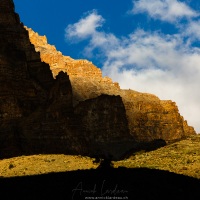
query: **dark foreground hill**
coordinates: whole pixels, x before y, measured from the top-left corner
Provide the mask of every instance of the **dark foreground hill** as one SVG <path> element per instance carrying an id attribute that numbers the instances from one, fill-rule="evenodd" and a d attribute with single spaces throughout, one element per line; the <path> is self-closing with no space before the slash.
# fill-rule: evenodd
<path id="1" fill-rule="evenodd" d="M 1 194 L 4 198 L 2 199 L 18 199 L 22 200 L 37 199 L 54 199 L 58 200 L 63 199 L 67 200 L 98 199 L 127 199 L 131 200 L 146 199 L 150 200 L 161 199 L 198 199 L 200 196 L 199 190 L 200 186 L 200 180 L 185 176 L 158 170 L 151 170 L 146 168 L 136 169 L 118 168 L 120 169 L 106 168 L 101 169 L 83 170 L 67 172 L 33 176 L 10 178 L 0 178 L 0 190 Z"/>
<path id="2" fill-rule="evenodd" d="M 199 153 L 200 149 L 199 144 L 200 136 L 195 136 L 149 152 L 138 152 L 132 154 L 129 158 L 116 162 L 112 162 L 114 169 L 109 161 L 106 166 L 104 161 L 98 168 L 98 163 L 94 163 L 94 159 L 88 157 L 59 155 L 43 155 L 23 156 L 7 159 L 0 160 L 0 171 L 2 176 L 0 179 L 0 192 L 2 196 L 5 194 L 4 199 L 13 199 L 12 195 L 14 195 L 14 199 L 64 199 L 71 200 L 74 193 L 74 199 L 80 200 L 93 195 L 97 199 L 104 199 L 106 195 L 111 197 L 113 196 L 127 198 L 132 200 L 143 199 L 197 199 L 200 197 L 200 179 L 199 170 L 200 162 Z"/>

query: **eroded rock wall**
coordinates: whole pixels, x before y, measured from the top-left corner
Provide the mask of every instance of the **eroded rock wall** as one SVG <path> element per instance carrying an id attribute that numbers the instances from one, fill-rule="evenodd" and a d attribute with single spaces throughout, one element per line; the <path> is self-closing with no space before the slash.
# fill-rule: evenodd
<path id="1" fill-rule="evenodd" d="M 195 134 L 193 127 L 188 126 L 187 122 L 183 118 L 179 113 L 178 108 L 175 103 L 170 100 L 161 100 L 157 97 L 155 95 L 142 93 L 130 90 L 122 90 L 121 93 L 126 110 L 127 117 L 129 122 L 130 133 L 134 136 L 136 141 L 141 141 L 146 142 L 161 139 L 165 140 L 166 142 L 170 142 Z"/>
<path id="2" fill-rule="evenodd" d="M 35 51 L 35 47 L 30 42 L 28 33 L 24 26 L 20 21 L 19 17 L 14 11 L 14 5 L 12 0 L 1 0 L 0 7 L 0 41 L 1 45 L 0 50 L 0 158 L 16 156 L 28 154 L 49 153 L 79 154 L 84 155 L 105 154 L 108 150 L 108 154 L 117 155 L 126 151 L 125 144 L 116 144 L 128 136 L 132 143 L 132 138 L 129 133 L 127 120 L 126 122 L 124 105 L 119 97 L 109 96 L 105 98 L 99 97 L 93 100 L 87 100 L 79 104 L 79 99 L 84 100 L 95 95 L 90 95 L 88 87 L 86 93 L 84 89 L 82 94 L 78 94 L 78 89 L 80 89 L 79 72 L 83 67 L 87 68 L 90 64 L 90 71 L 85 69 L 81 71 L 83 75 L 81 81 L 85 82 L 85 77 L 90 77 L 92 72 L 101 77 L 101 73 L 98 69 L 94 72 L 95 67 L 90 63 L 83 61 L 80 68 L 76 68 L 81 65 L 78 61 L 75 68 L 69 64 L 67 73 L 66 70 L 57 69 L 53 75 L 48 64 L 41 61 L 40 53 Z M 103 146 L 99 147 L 97 152 L 94 144 L 99 142 L 95 134 L 92 138 L 96 126 L 103 127 L 106 121 L 104 129 L 108 135 L 102 132 L 97 132 L 103 135 L 101 141 L 107 145 L 115 143 L 111 151 Z M 65 63 L 66 61 L 61 59 L 62 57 L 61 53 L 57 52 L 55 58 L 45 54 L 53 62 L 55 66 L 62 66 L 61 62 Z M 96 121 L 88 113 L 91 111 L 101 121 Z M 96 122 L 90 126 L 91 129 L 85 129 L 93 120 Z M 103 106 L 107 114 L 101 117 Z M 123 121 L 122 128 L 115 129 Z M 49 46 L 49 50 L 55 51 L 54 47 Z M 71 80 L 67 74 L 74 74 Z M 77 88 L 77 94 L 72 92 L 71 91 Z M 108 103 L 104 105 L 104 100 Z M 42 41 L 46 40 L 44 36 Z M 92 85 L 92 91 L 95 87 Z M 44 41 L 43 45 L 47 44 Z M 83 113 L 87 114 L 84 117 Z M 86 94 L 86 96 L 81 95 Z"/>
<path id="3" fill-rule="evenodd" d="M 82 130 L 82 134 L 85 135 L 86 139 L 88 143 L 92 153 L 98 155 L 112 156 L 112 159 L 120 159 L 124 154 L 126 152 L 133 148 L 135 143 L 134 139 L 130 134 L 128 126 L 128 122 L 126 117 L 126 113 L 124 105 L 120 96 L 100 95 L 99 97 L 83 101 L 78 104 L 75 108 L 75 113 L 79 119 Z"/>
<path id="4" fill-rule="evenodd" d="M 168 142 L 183 138 L 190 135 L 196 134 L 194 128 L 188 125 L 184 119 L 180 114 L 175 102 L 168 100 L 161 100 L 157 97 L 155 95 L 137 92 L 132 90 L 121 90 L 118 83 L 114 83 L 109 77 L 102 77 L 102 74 L 99 68 L 95 67 L 92 63 L 86 60 L 74 60 L 68 56 L 64 56 L 56 50 L 55 46 L 48 45 L 46 36 L 40 36 L 31 29 L 27 28 L 29 34 L 30 40 L 35 46 L 36 51 L 40 52 L 42 60 L 50 65 L 52 72 L 54 76 L 60 71 L 68 72 L 72 86 L 73 96 L 73 101 L 74 105 L 81 101 L 92 98 L 95 98 L 102 94 L 117 95 L 121 96 L 125 106 L 130 132 L 137 142 L 149 142 L 158 139 L 162 139 Z"/>
<path id="5" fill-rule="evenodd" d="M 0 50 L 0 157 L 8 157 L 23 154 L 29 154 L 39 152 L 68 152 L 69 150 L 76 152 L 83 151 L 84 147 L 80 142 L 78 132 L 71 129 L 71 126 L 67 126 L 68 118 L 73 115 L 72 98 L 72 90 L 68 75 L 62 72 L 54 79 L 48 64 L 41 62 L 40 53 L 36 52 L 34 47 L 29 40 L 28 33 L 20 22 L 19 17 L 14 11 L 14 5 L 12 1 L 8 0 L 2 0 L 0 6 L 0 41 L 1 45 Z M 76 122 L 73 122 L 73 128 Z"/>

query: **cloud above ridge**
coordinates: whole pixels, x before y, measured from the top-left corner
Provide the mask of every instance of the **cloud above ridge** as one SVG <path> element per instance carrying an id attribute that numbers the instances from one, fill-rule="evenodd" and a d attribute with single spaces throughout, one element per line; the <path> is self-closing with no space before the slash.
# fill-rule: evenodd
<path id="1" fill-rule="evenodd" d="M 139 28 L 134 30 L 127 36 L 119 37 L 112 33 L 103 31 L 103 24 L 106 20 L 94 9 L 77 22 L 66 27 L 66 39 L 78 41 L 88 39 L 88 44 L 83 51 L 86 56 L 91 57 L 96 50 L 100 53 L 102 60 L 102 66 L 103 74 L 108 76 L 120 84 L 121 88 L 128 89 L 128 88 L 142 92 L 152 93 L 163 99 L 171 99 L 177 103 L 180 112 L 189 123 L 189 125 L 194 126 L 197 132 L 200 132 L 200 122 L 199 124 L 200 114 L 196 111 L 200 109 L 200 102 L 199 104 L 200 94 L 198 88 L 200 84 L 200 48 L 194 46 L 192 42 L 198 40 L 199 36 L 200 25 L 198 19 L 190 20 L 186 23 L 179 26 L 179 30 L 173 34 L 166 34 L 159 31 L 147 31 Z M 181 18 L 188 18 L 197 17 L 197 12 L 192 9 L 184 3 L 174 0 L 151 0 L 155 3 L 150 6 L 147 0 L 141 0 L 139 1 L 133 1 L 133 10 L 134 14 L 141 12 L 147 12 L 150 17 L 158 19 L 162 21 L 173 22 Z M 164 10 L 165 18 L 162 13 L 154 15 L 150 12 L 156 7 Z M 179 10 L 176 14 L 172 11 L 178 6 Z M 90 23 L 90 28 L 84 30 Z M 142 9 L 146 4 L 146 10 Z"/>
<path id="2" fill-rule="evenodd" d="M 188 18 L 197 17 L 198 15 L 198 13 L 189 7 L 184 3 L 176 0 L 140 0 L 138 1 L 133 1 L 133 5 L 134 5 L 132 10 L 133 14 L 140 13 L 146 13 L 152 18 L 162 20 L 162 21 L 175 22 L 180 19 L 183 18 Z"/>
<path id="3" fill-rule="evenodd" d="M 73 38 L 77 40 L 77 39 L 81 39 L 82 40 L 88 38 L 88 37 L 96 34 L 97 33 L 96 29 L 97 29 L 100 27 L 102 27 L 104 20 L 102 16 L 97 14 L 96 10 L 94 10 L 92 11 L 87 13 L 87 14 L 84 18 L 80 19 L 77 23 L 68 26 L 65 31 L 65 37 L 68 38 L 73 39 Z"/>

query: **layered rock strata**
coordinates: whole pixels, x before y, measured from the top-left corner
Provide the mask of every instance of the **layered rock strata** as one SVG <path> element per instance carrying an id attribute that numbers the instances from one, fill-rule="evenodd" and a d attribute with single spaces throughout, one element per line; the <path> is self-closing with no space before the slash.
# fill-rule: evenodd
<path id="1" fill-rule="evenodd" d="M 40 52 L 41 60 L 49 64 L 54 77 L 60 70 L 68 73 L 71 82 L 73 94 L 73 104 L 77 106 L 77 103 L 91 98 L 95 98 L 102 94 L 115 95 L 120 95 L 125 106 L 130 132 L 136 141 L 141 142 L 149 142 L 155 140 L 162 139 L 168 142 L 180 139 L 192 135 L 196 134 L 194 128 L 188 125 L 187 122 L 179 113 L 176 103 L 169 100 L 161 100 L 154 95 L 150 94 L 137 92 L 132 90 L 121 90 L 118 83 L 113 82 L 109 77 L 103 77 L 100 69 L 95 66 L 90 62 L 86 60 L 75 60 L 67 56 L 63 56 L 62 53 L 56 50 L 55 46 L 48 44 L 46 36 L 40 36 L 31 29 L 27 28 L 31 43 L 34 44 L 36 51 Z"/>
<path id="2" fill-rule="evenodd" d="M 91 125 L 89 129 L 85 129 L 91 120 L 90 115 L 82 116 L 82 109 L 86 113 L 91 111 L 99 120 L 102 113 L 98 111 L 102 108 L 102 102 L 106 101 L 108 105 L 103 109 L 107 114 L 109 121 L 107 127 L 109 134 L 104 138 L 108 144 L 120 139 L 133 142 L 133 137 L 130 136 L 126 119 L 126 115 L 122 100 L 117 97 L 106 96 L 91 100 L 87 100 L 78 105 L 74 109 L 73 102 L 72 86 L 68 75 L 61 70 L 53 77 L 49 65 L 41 61 L 40 53 L 35 51 L 34 45 L 30 43 L 28 32 L 20 21 L 19 17 L 14 11 L 14 5 L 12 0 L 1 0 L 0 7 L 0 41 L 1 45 L 0 50 L 0 158 L 16 156 L 24 154 L 49 153 L 60 153 L 89 155 L 100 154 L 104 153 L 102 149 L 93 148 L 89 147 L 95 142 L 96 146 L 105 140 L 98 141 L 92 135 L 92 131 L 97 126 L 104 126 L 98 122 Z M 112 154 L 115 159 L 119 158 L 120 154 L 127 150 L 126 146 L 120 144 L 121 152 L 116 152 L 108 149 L 107 153 Z M 125 122 L 123 125 L 124 130 L 115 128 L 121 121 Z M 116 109 L 115 105 L 111 105 L 116 101 L 120 109 Z M 105 115 L 100 122 L 104 123 L 107 119 Z M 98 132 L 99 136 L 104 134 L 103 130 Z M 86 108 L 85 104 L 91 105 Z M 87 101 L 92 101 L 92 103 L 87 103 Z M 96 107 L 94 110 L 91 106 Z"/>

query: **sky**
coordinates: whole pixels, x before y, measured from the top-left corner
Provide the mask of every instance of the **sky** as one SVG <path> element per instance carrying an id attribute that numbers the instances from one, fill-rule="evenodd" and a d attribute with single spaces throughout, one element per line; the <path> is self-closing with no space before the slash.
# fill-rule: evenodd
<path id="1" fill-rule="evenodd" d="M 114 82 L 119 82 L 121 89 L 132 89 L 141 92 L 150 93 L 154 94 L 163 100 L 171 100 L 176 102 L 180 113 L 188 123 L 189 125 L 194 127 L 197 133 L 200 133 L 200 93 L 199 89 L 200 83 L 200 1 L 196 0 L 89 0 L 30 0 L 14 0 L 16 12 L 20 15 L 21 21 L 27 26 L 42 35 L 47 35 L 48 43 L 56 46 L 57 50 L 61 51 L 65 55 L 70 56 L 75 59 L 86 59 L 93 62 L 97 67 L 101 68 L 104 76 L 108 76 L 112 78 Z"/>

